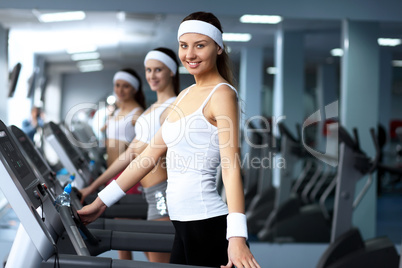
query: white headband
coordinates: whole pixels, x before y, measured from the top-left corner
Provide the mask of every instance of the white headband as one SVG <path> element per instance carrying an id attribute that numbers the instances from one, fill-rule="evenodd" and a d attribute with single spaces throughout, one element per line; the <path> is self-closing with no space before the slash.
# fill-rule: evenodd
<path id="1" fill-rule="evenodd" d="M 114 76 L 113 81 L 115 84 L 116 80 L 123 80 L 129 83 L 135 90 L 136 92 L 139 88 L 139 85 L 140 83 L 138 79 L 132 75 L 128 73 L 123 71 L 118 71 Z"/>
<path id="2" fill-rule="evenodd" d="M 184 34 L 189 33 L 196 33 L 205 35 L 209 37 L 215 41 L 222 49 L 224 48 L 223 44 L 222 35 L 221 31 L 213 25 L 209 23 L 203 21 L 197 20 L 189 20 L 181 23 L 179 27 L 178 34 L 178 42 L 180 37 Z"/>
<path id="3" fill-rule="evenodd" d="M 176 74 L 177 66 L 176 62 L 169 56 L 166 54 L 160 51 L 154 50 L 150 51 L 150 53 L 149 51 L 144 60 L 144 66 L 145 66 L 147 61 L 151 59 L 157 60 L 161 62 L 167 66 L 173 73 L 174 75 Z"/>

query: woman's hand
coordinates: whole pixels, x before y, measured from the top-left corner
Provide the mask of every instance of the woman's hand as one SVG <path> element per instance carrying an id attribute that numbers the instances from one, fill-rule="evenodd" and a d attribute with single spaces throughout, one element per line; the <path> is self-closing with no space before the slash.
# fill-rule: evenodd
<path id="1" fill-rule="evenodd" d="M 246 239 L 242 237 L 232 237 L 229 239 L 228 254 L 228 262 L 225 267 L 222 264 L 221 268 L 228 268 L 233 267 L 233 265 L 239 268 L 261 268 L 250 251 L 247 245 L 246 244 Z"/>
<path id="2" fill-rule="evenodd" d="M 94 221 L 105 211 L 106 207 L 106 206 L 101 200 L 98 196 L 92 203 L 88 205 L 83 207 L 82 209 L 77 211 L 83 224 L 87 225 L 88 224 Z"/>

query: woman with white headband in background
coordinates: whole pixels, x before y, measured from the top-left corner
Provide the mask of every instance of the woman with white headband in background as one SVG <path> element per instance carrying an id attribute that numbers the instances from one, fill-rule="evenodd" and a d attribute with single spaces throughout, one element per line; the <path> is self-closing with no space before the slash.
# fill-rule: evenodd
<path id="1" fill-rule="evenodd" d="M 107 163 L 108 167 L 122 153 L 124 152 L 128 145 L 135 136 L 135 132 L 134 128 L 137 118 L 141 115 L 145 108 L 145 98 L 142 89 L 142 85 L 140 77 L 134 70 L 127 68 L 119 71 L 115 74 L 113 79 L 114 87 L 114 92 L 117 98 L 116 102 L 118 109 L 115 110 L 112 116 L 108 119 L 104 128 L 106 131 L 106 141 Z"/>
<path id="2" fill-rule="evenodd" d="M 106 162 L 108 167 L 125 151 L 129 144 L 135 136 L 135 125 L 138 118 L 143 112 L 145 108 L 145 98 L 142 89 L 142 81 L 136 71 L 130 68 L 125 68 L 115 73 L 113 79 L 114 89 L 114 93 L 116 97 L 116 104 L 117 108 L 108 119 L 102 130 L 106 130 L 106 149 L 107 157 Z M 118 251 L 119 259 L 131 259 L 131 252 L 127 251 Z M 131 194 L 139 194 L 138 183 L 127 192 Z M 106 180 L 103 185 L 107 184 Z"/>
<path id="3" fill-rule="evenodd" d="M 189 15 L 182 22 L 178 30 L 179 58 L 188 71 L 194 76 L 196 83 L 183 91 L 172 105 L 172 109 L 161 128 L 148 146 L 129 166 L 115 182 L 100 192 L 97 199 L 79 212 L 84 223 L 92 222 L 109 206 L 121 198 L 127 190 L 152 169 L 139 165 L 143 161 L 153 162 L 160 158 L 167 150 L 166 159 L 168 174 L 167 200 L 170 217 L 176 229 L 176 233 L 171 255 L 171 263 L 218 267 L 261 268 L 246 245 L 247 233 L 246 218 L 244 214 L 244 195 L 240 172 L 239 131 L 239 112 L 237 92 L 232 85 L 232 74 L 228 64 L 228 57 L 222 41 L 222 29 L 219 21 L 212 13 L 198 12 Z M 226 196 L 226 204 L 222 199 L 216 189 L 216 174 L 219 163 L 222 168 L 222 175 Z"/>
<path id="4" fill-rule="evenodd" d="M 94 192 L 101 186 L 117 175 L 126 168 L 135 157 L 142 152 L 144 148 L 148 145 L 155 134 L 159 130 L 167 115 L 169 105 L 174 102 L 179 92 L 180 87 L 179 82 L 178 63 L 176 55 L 173 51 L 167 48 L 157 48 L 147 53 L 144 62 L 146 79 L 152 91 L 156 92 L 157 96 L 157 101 L 150 106 L 137 120 L 135 127 L 135 131 L 136 135 L 125 152 L 120 155 L 108 168 L 104 173 L 100 176 L 90 185 L 80 191 L 82 195 L 82 201 L 90 194 Z M 154 169 L 141 180 L 141 184 L 148 204 L 147 220 L 169 220 L 166 202 L 167 173 L 164 160 L 158 162 Z M 169 262 L 170 257 L 170 253 L 147 252 L 146 255 L 149 261 L 154 262 L 161 262 L 165 263 Z M 132 258 L 130 251 L 125 257 L 126 260 Z"/>

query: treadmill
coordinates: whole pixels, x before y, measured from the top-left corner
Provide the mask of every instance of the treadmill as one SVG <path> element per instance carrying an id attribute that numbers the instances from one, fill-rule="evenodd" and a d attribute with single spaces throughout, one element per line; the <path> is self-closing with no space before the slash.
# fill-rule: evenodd
<path id="1" fill-rule="evenodd" d="M 263 226 L 265 220 L 273 209 L 276 189 L 272 183 L 272 168 L 269 164 L 268 168 L 262 164 L 258 169 L 247 165 L 244 169 L 246 210 L 245 214 L 247 218 L 248 233 L 253 235 L 258 233 L 258 232 Z M 273 159 L 278 151 L 275 147 L 275 138 L 271 133 L 264 130 L 260 130 L 250 123 L 249 125 L 250 129 L 244 130 L 252 133 L 247 135 L 247 140 L 255 146 L 250 146 L 248 154 L 250 159 L 259 159 L 263 161 L 266 159 Z"/>
<path id="2" fill-rule="evenodd" d="M 79 190 L 85 187 L 92 181 L 91 172 L 89 169 L 89 164 L 76 148 L 72 145 L 67 136 L 59 126 L 53 122 L 50 122 L 44 125 L 44 134 L 46 139 L 56 152 L 60 159 L 63 165 L 68 171 L 71 174 L 75 173 L 76 177 L 72 185 Z M 137 218 L 146 219 L 147 203 L 145 199 L 140 195 L 133 194 L 124 196 L 118 203 L 120 206 L 108 211 L 108 217 L 124 217 L 131 209 L 134 206 L 139 213 L 131 216 L 128 213 L 127 217 L 132 218 Z M 97 196 L 90 196 L 86 199 L 88 204 L 93 201 Z"/>
<path id="3" fill-rule="evenodd" d="M 77 122 L 72 122 L 68 127 L 66 124 L 65 131 L 67 135 L 72 139 L 73 143 L 89 160 L 93 162 L 93 175 L 96 177 L 100 175 L 107 167 L 105 158 L 103 156 L 106 152 L 105 148 L 100 146 L 97 138 L 91 127 L 87 124 L 78 120 Z"/>
<path id="4" fill-rule="evenodd" d="M 111 218 L 118 217 L 134 219 L 142 219 L 146 217 L 147 211 L 147 205 L 142 203 L 124 203 L 122 204 L 119 203 L 107 208 L 103 215 L 95 222 L 91 224 L 91 228 L 111 229 L 124 231 L 137 230 L 144 230 L 148 232 L 152 226 L 155 226 L 154 231 L 156 232 L 173 233 L 175 232 L 171 222 L 148 222 L 119 219 L 119 220 L 109 219 Z M 38 175 L 41 181 L 47 185 L 53 196 L 57 196 L 63 192 L 63 186 L 57 181 L 55 173 L 31 141 L 23 131 L 14 125 L 13 125 L 8 128 L 17 145 L 20 149 L 24 157 L 33 169 Z M 82 208 L 79 195 L 76 189 L 74 188 L 70 195 L 71 197 L 71 201 L 76 209 Z"/>
<path id="5" fill-rule="evenodd" d="M 303 158 L 306 154 L 301 144 L 301 138 L 297 139 L 290 131 L 283 122 L 279 122 L 278 127 L 281 135 L 280 142 L 280 150 L 275 148 L 275 137 L 270 133 L 261 133 L 262 138 L 265 145 L 261 155 L 261 159 L 274 157 L 275 153 L 280 153 L 281 157 L 286 160 L 286 169 L 279 169 L 280 175 L 280 186 L 277 188 L 272 185 L 272 173 L 276 167 L 271 167 L 269 175 L 265 174 L 260 176 L 260 181 L 266 181 L 267 186 L 258 192 L 253 199 L 246 211 L 247 221 L 250 234 L 257 236 L 262 229 L 266 228 L 266 220 L 277 215 L 279 210 L 297 207 L 301 205 L 299 201 L 294 194 L 293 194 L 308 177 L 312 168 L 312 162 L 307 159 L 300 174 L 296 174 L 296 166 L 303 163 Z M 265 172 L 262 166 L 259 171 L 261 173 Z M 279 212 L 282 216 L 286 216 L 286 214 Z"/>
<path id="6" fill-rule="evenodd" d="M 2 181 L 0 187 L 21 222 L 6 264 L 6 268 L 39 267 L 60 267 L 65 268 L 100 267 L 171 268 L 195 268 L 195 266 L 185 265 L 166 264 L 112 259 L 94 256 L 111 249 L 122 250 L 158 251 L 165 252 L 172 240 L 172 234 L 167 234 L 131 233 L 106 230 L 91 230 L 82 224 L 73 205 L 61 207 L 59 213 L 53 205 L 54 199 L 45 183 L 41 182 L 37 175 L 26 161 L 5 124 L 0 120 L 0 174 Z"/>
<path id="7" fill-rule="evenodd" d="M 378 237 L 364 241 L 358 229 L 352 226 L 353 209 L 357 206 L 372 183 L 372 174 L 378 166 L 379 154 L 379 146 L 373 130 L 375 129 L 371 129 L 371 134 L 376 150 L 376 158 L 373 160 L 367 157 L 360 149 L 357 133 L 355 130 L 355 139 L 349 136 L 346 130 L 340 127 L 339 130 L 340 146 L 340 150 L 336 194 L 336 201 L 334 209 L 334 213 L 331 236 L 331 243 L 321 257 L 316 268 L 349 268 L 356 267 L 375 268 L 379 267 L 386 268 L 398 268 L 399 257 L 394 244 L 388 237 Z M 360 193 L 354 199 L 355 188 L 357 181 L 361 179 L 364 174 L 369 174 L 370 177 Z"/>
<path id="8" fill-rule="evenodd" d="M 286 159 L 286 169 L 281 170 L 281 181 L 278 190 L 278 196 L 274 205 L 274 209 L 270 213 L 262 227 L 257 234 L 259 241 L 280 242 L 289 242 L 322 243 L 329 242 L 330 236 L 330 221 L 325 215 L 320 205 L 316 203 L 311 203 L 307 198 L 314 186 L 321 178 L 323 169 L 313 158 L 309 156 L 303 148 L 300 139 L 296 139 L 284 125 L 280 124 L 282 157 Z M 296 163 L 301 161 L 305 162 L 302 170 L 295 181 L 293 179 L 294 167 Z M 307 202 L 302 199 L 304 195 Z M 324 199 L 321 203 L 326 203 Z"/>
<path id="9" fill-rule="evenodd" d="M 67 136 L 58 125 L 57 126 L 54 122 L 50 122 L 45 124 L 43 128 L 45 137 L 47 142 L 51 145 L 57 154 L 61 163 L 67 170 L 71 174 L 75 174 L 76 177 L 72 184 L 75 188 L 81 189 L 90 184 L 93 178 L 91 172 L 89 168 L 89 163 L 85 157 L 79 153 L 79 151 L 72 145 Z"/>

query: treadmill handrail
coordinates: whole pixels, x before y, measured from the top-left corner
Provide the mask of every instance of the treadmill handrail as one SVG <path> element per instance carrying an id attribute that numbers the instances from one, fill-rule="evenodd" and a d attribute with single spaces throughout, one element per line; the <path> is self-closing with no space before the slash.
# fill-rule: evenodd
<path id="1" fill-rule="evenodd" d="M 90 256 L 89 250 L 88 249 L 79 231 L 77 226 L 74 221 L 72 217 L 70 207 L 66 206 L 61 206 L 59 211 L 62 222 L 69 237 L 77 254 L 81 256 Z"/>
<path id="2" fill-rule="evenodd" d="M 281 135 L 284 135 L 291 139 L 293 142 L 297 143 L 301 142 L 300 141 L 296 139 L 296 138 L 285 125 L 284 123 L 280 122 L 278 123 L 278 127 L 280 131 Z"/>
<path id="3" fill-rule="evenodd" d="M 374 159 L 369 170 L 366 172 L 370 175 L 364 186 L 356 198 L 353 203 L 353 208 L 355 209 L 363 198 L 372 184 L 373 180 L 372 174 L 374 171 L 378 166 L 379 161 L 380 157 L 380 148 L 378 142 L 378 140 L 375 135 L 375 131 L 373 127 L 372 129 L 371 127 L 370 132 L 375 148 L 376 154 Z"/>

